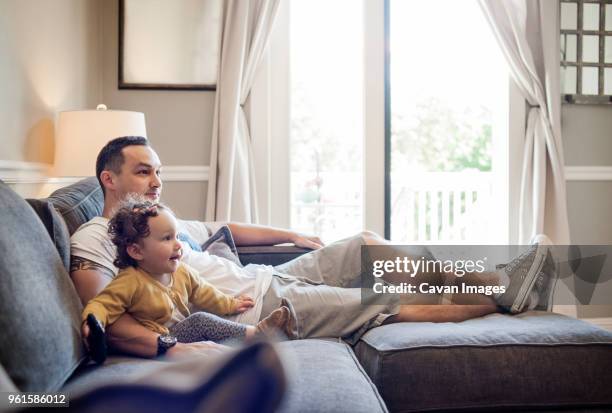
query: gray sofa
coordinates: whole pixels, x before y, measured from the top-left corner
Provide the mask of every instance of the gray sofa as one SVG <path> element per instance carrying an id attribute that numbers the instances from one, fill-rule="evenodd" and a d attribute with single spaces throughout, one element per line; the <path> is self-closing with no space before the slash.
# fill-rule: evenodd
<path id="1" fill-rule="evenodd" d="M 270 395 L 267 408 L 288 412 L 341 412 L 483 410 L 612 411 L 612 334 L 589 324 L 553 313 L 528 312 L 517 316 L 496 314 L 460 323 L 404 323 L 388 325 L 369 330 L 353 348 L 337 338 L 291 341 L 251 350 L 252 360 L 267 361 L 256 369 L 266 380 L 234 380 L 230 392 L 236 398 L 233 411 L 240 411 L 251 398 L 239 391 L 262 383 L 270 384 L 253 393 Z M 79 334 L 79 316 L 81 306 L 67 272 L 69 261 L 69 235 L 81 224 L 101 212 L 102 195 L 95 179 L 90 178 L 55 192 L 47 199 L 25 201 L 4 184 L 0 185 L 0 337 L 0 392 L 13 386 L 22 391 L 64 391 L 85 405 L 95 396 L 110 406 L 111 396 L 95 391 L 113 384 L 113 388 L 138 394 L 128 386 L 140 382 L 152 372 L 172 368 L 173 363 L 115 355 L 102 366 L 86 364 Z M 240 249 L 242 261 L 278 264 L 305 252 L 289 248 L 251 248 Z M 205 365 L 211 360 L 187 360 L 187 366 Z M 222 376 L 229 371 L 214 364 L 209 369 Z M 216 387 L 201 387 L 203 399 Z M 277 367 L 269 364 L 277 359 Z"/>

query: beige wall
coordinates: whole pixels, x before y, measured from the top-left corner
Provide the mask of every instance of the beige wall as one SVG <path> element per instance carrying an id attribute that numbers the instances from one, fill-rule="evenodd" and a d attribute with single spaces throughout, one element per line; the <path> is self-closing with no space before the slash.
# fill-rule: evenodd
<path id="1" fill-rule="evenodd" d="M 612 166 L 612 105 L 570 105 L 564 104 L 562 108 L 562 128 L 565 156 L 565 162 L 567 166 Z M 571 181 L 567 183 L 568 203 L 568 210 L 572 243 L 577 244 L 612 244 L 612 181 Z M 580 306 L 577 313 L 581 317 L 612 317 L 612 306 L 594 305 L 592 306 Z M 607 282 L 603 285 L 598 287 L 607 292 L 608 296 L 612 296 L 612 282 Z"/>
<path id="2" fill-rule="evenodd" d="M 180 165 L 208 165 L 209 161 L 215 93 L 211 91 L 186 91 L 118 90 L 118 1 L 102 1 L 103 24 L 102 28 L 103 44 L 103 84 L 102 99 L 109 108 L 140 111 L 145 114 L 148 136 L 165 164 Z"/>
<path id="3" fill-rule="evenodd" d="M 133 110 L 145 113 L 148 136 L 165 166 L 208 165 L 209 161 L 215 93 L 210 91 L 178 91 L 118 90 L 118 0 L 0 0 L 0 78 L 3 82 L 0 97 L 0 124 L 3 128 L 0 138 L 0 161 L 16 161 L 53 164 L 55 117 L 60 110 L 93 108 L 99 103 L 104 103 L 111 109 Z M 207 182 L 166 182 L 163 199 L 186 218 L 203 220 Z M 45 196 L 50 185 L 20 184 L 13 187 L 24 196 Z"/>
<path id="4" fill-rule="evenodd" d="M 118 0 L 0 0 L 0 78 L 3 82 L 0 97 L 0 160 L 52 163 L 53 159 L 53 143 L 54 120 L 57 112 L 66 109 L 91 108 L 103 101 L 109 108 L 140 111 L 145 113 L 149 138 L 165 165 L 208 165 L 215 92 L 190 91 L 117 90 Z M 612 166 L 612 106 L 562 105 L 562 123 L 566 164 L 573 166 L 596 165 Z M 596 182 L 568 182 L 568 205 L 573 243 L 612 243 L 612 181 Z M 183 218 L 203 219 L 206 191 L 206 182 L 168 182 L 165 186 L 163 199 Z M 612 308 L 590 306 L 579 309 L 582 316 L 611 316 Z M 27 184 L 17 186 L 21 193 L 27 196 L 36 196 L 40 191 Z"/>
<path id="5" fill-rule="evenodd" d="M 93 106 L 101 94 L 99 64 L 99 25 L 97 0 L 0 0 L 0 78 L 2 82 L 0 97 L 0 123 L 2 130 L 0 137 L 0 160 L 52 163 L 54 147 L 54 122 L 57 111 Z"/>
<path id="6" fill-rule="evenodd" d="M 191 219 L 204 220 L 204 214 L 207 186 L 205 182 L 200 183 L 194 182 L 170 182 L 164 184 L 162 199 L 163 202 L 170 206 L 176 215 L 184 219 Z"/>
<path id="7" fill-rule="evenodd" d="M 118 1 L 101 1 L 103 50 L 102 99 L 108 108 L 139 111 L 145 114 L 148 137 L 164 165 L 209 165 L 215 91 L 180 91 L 132 90 L 118 89 Z M 192 219 L 204 219 L 206 182 L 172 182 L 165 185 L 163 199 L 179 213 L 181 217 Z"/>

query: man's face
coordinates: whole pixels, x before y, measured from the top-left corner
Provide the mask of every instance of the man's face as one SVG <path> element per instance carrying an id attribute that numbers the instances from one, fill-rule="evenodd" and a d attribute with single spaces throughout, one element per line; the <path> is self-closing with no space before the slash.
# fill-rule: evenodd
<path id="1" fill-rule="evenodd" d="M 113 174 L 117 194 L 119 198 L 124 198 L 127 194 L 134 193 L 145 196 L 149 200 L 153 202 L 158 202 L 161 195 L 162 183 L 160 175 L 161 169 L 161 163 L 155 151 L 148 146 L 138 145 L 124 147 L 122 151 L 124 161 L 119 174 Z"/>

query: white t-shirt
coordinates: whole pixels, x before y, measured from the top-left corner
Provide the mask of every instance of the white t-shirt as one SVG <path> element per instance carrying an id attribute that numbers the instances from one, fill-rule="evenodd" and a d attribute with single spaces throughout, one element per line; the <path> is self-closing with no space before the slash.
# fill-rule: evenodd
<path id="1" fill-rule="evenodd" d="M 267 291 L 271 282 L 273 271 L 271 266 L 250 264 L 245 267 L 241 267 L 229 260 L 203 252 L 192 250 L 188 243 L 182 241 L 183 253 L 183 262 L 195 269 L 201 277 L 225 293 L 234 296 L 244 294 L 254 298 L 255 306 L 247 311 L 227 318 L 237 322 L 248 324 L 256 324 L 260 317 L 264 295 Z M 80 227 L 71 237 L 71 255 L 83 258 L 94 262 L 110 270 L 115 277 L 119 270 L 113 263 L 116 256 L 116 248 L 108 235 L 107 228 L 109 220 L 103 217 L 96 217 Z M 179 232 L 184 232 L 201 244 L 209 237 L 206 226 L 202 222 L 178 220 Z"/>

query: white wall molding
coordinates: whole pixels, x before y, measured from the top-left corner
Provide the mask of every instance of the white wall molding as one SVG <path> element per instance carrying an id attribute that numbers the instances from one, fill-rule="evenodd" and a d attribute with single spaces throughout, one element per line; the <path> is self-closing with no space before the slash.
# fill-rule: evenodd
<path id="1" fill-rule="evenodd" d="M 612 331 L 612 318 L 610 317 L 599 317 L 597 318 L 583 318 L 582 320 L 598 326 L 599 327 L 609 331 Z"/>
<path id="2" fill-rule="evenodd" d="M 7 183 L 14 184 L 41 184 L 46 183 L 69 184 L 77 181 L 83 177 L 53 177 L 49 176 L 51 172 L 51 166 L 47 164 L 20 161 L 0 160 L 0 179 Z M 209 177 L 209 166 L 189 165 L 167 165 L 162 168 L 164 182 L 195 182 L 208 181 Z M 612 181 L 612 166 L 565 166 L 566 181 Z"/>
<path id="3" fill-rule="evenodd" d="M 188 165 L 186 166 L 172 165 L 162 166 L 162 179 L 166 182 L 193 182 L 208 181 L 209 177 L 209 166 Z"/>
<path id="4" fill-rule="evenodd" d="M 612 180 L 612 166 L 565 166 L 566 181 L 607 181 Z"/>
<path id="5" fill-rule="evenodd" d="M 50 165 L 29 162 L 0 160 L 0 179 L 9 184 L 54 184 L 69 185 L 78 181 L 85 177 L 55 177 L 49 176 L 51 171 Z M 209 177 L 209 167 L 196 165 L 168 165 L 162 167 L 162 175 L 164 182 L 199 182 L 208 181 Z"/>
<path id="6" fill-rule="evenodd" d="M 0 160 L 0 179 L 9 184 L 20 183 L 26 183 L 30 184 L 37 183 L 41 183 L 41 179 L 43 179 L 49 175 L 50 166 L 46 164 L 18 161 Z"/>

